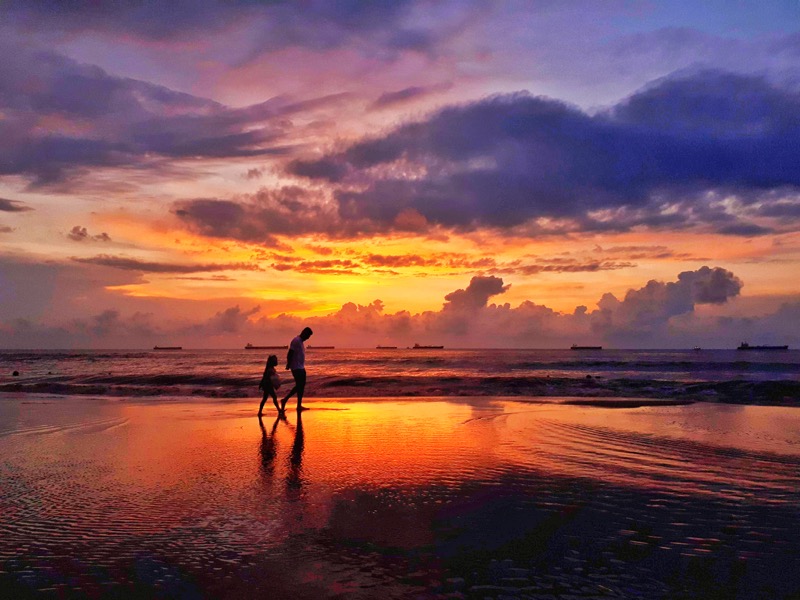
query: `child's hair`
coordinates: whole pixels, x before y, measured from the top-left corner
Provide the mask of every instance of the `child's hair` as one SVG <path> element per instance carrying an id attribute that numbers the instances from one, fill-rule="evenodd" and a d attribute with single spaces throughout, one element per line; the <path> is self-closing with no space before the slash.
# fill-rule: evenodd
<path id="1" fill-rule="evenodd" d="M 276 355 L 269 355 L 267 361 L 266 366 L 269 367 L 274 367 L 278 365 L 278 359 Z"/>

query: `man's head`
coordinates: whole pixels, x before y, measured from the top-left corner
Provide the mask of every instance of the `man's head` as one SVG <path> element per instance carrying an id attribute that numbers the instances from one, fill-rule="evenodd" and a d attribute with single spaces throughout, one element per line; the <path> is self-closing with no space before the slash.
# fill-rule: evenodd
<path id="1" fill-rule="evenodd" d="M 311 328 L 307 327 L 306 327 L 301 331 L 300 336 L 304 341 L 309 339 L 312 336 L 313 332 Z"/>

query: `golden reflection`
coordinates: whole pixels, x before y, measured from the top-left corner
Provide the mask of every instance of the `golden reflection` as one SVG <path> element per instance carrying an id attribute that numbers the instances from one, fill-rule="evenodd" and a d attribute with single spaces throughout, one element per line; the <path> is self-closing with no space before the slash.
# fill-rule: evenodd
<path id="1" fill-rule="evenodd" d="M 682 486 L 708 494 L 735 468 L 745 469 L 739 473 L 742 486 L 766 485 L 776 469 L 786 471 L 786 465 L 771 465 L 761 454 L 797 450 L 779 433 L 786 429 L 782 420 L 758 407 L 695 406 L 623 409 L 528 404 L 497 399 L 313 402 L 310 411 L 266 422 L 253 418 L 252 406 L 200 404 L 125 406 L 122 412 L 136 426 L 120 443 L 124 450 L 108 454 L 119 465 L 121 478 L 145 488 L 179 487 L 196 477 L 209 477 L 232 489 L 253 483 L 255 463 L 240 458 L 259 453 L 261 478 L 286 482 L 287 490 L 311 489 L 314 495 L 324 488 L 418 486 L 487 478 L 506 471 L 531 471 L 550 476 L 588 477 L 621 484 L 677 490 Z M 739 448 L 733 455 L 725 448 Z"/>
<path id="2" fill-rule="evenodd" d="M 800 481 L 800 416 L 794 410 L 771 407 L 725 407 L 702 403 L 686 407 L 615 409 L 527 403 L 495 398 L 414 399 L 409 401 L 383 400 L 309 401 L 310 411 L 256 419 L 253 400 L 225 402 L 201 401 L 121 402 L 71 401 L 68 412 L 49 411 L 40 415 L 47 420 L 47 435 L 4 437 L 8 457 L 25 457 L 25 468 L 50 469 L 60 476 L 43 479 L 40 491 L 47 498 L 67 498 L 71 506 L 95 505 L 91 516 L 149 533 L 214 519 L 213 527 L 246 544 L 275 543 L 289 533 L 325 526 L 334 511 L 349 511 L 349 500 L 361 496 L 401 504 L 410 492 L 424 504 L 433 497 L 449 497 L 473 486 L 533 485 L 559 478 L 590 480 L 602 485 L 650 490 L 670 494 L 746 498 L 748 502 L 777 505 L 795 502 Z M 61 502 L 46 501 L 56 511 Z"/>

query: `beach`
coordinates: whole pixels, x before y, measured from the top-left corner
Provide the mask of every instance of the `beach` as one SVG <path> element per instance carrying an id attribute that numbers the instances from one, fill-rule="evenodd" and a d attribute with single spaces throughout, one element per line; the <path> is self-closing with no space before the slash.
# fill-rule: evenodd
<path id="1" fill-rule="evenodd" d="M 586 399 L 487 396 L 306 398 L 310 410 L 298 415 L 290 402 L 285 421 L 270 412 L 261 421 L 255 416 L 258 398 L 211 399 L 180 396 L 154 398 L 5 394 L 0 397 L 0 586 L 14 597 L 355 598 L 791 598 L 800 593 L 800 576 L 794 568 L 800 556 L 800 413 L 789 407 L 732 405 L 704 402 L 678 405 L 650 401 L 585 404 Z"/>

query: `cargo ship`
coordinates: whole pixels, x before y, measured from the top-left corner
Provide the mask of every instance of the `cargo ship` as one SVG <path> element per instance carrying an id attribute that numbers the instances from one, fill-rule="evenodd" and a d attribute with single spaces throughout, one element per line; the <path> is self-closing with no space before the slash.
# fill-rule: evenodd
<path id="1" fill-rule="evenodd" d="M 377 348 L 375 349 L 396 349 L 399 347 L 395 346 L 387 346 L 379 345 L 375 347 Z"/>
<path id="2" fill-rule="evenodd" d="M 788 345 L 751 345 L 747 342 L 743 342 L 738 346 L 737 350 L 788 350 Z"/>
<path id="3" fill-rule="evenodd" d="M 572 350 L 602 350 L 603 346 L 587 346 L 574 344 L 569 348 Z"/>
<path id="4" fill-rule="evenodd" d="M 285 349 L 289 346 L 285 345 L 254 345 L 250 343 L 247 343 L 244 348 L 247 350 L 252 350 L 275 349 Z"/>
<path id="5" fill-rule="evenodd" d="M 157 345 L 153 347 L 153 350 L 182 350 L 182 346 L 157 346 Z"/>
<path id="6" fill-rule="evenodd" d="M 415 343 L 413 347 L 413 349 L 442 349 L 445 347 L 442 345 L 421 345 L 417 343 Z"/>
<path id="7" fill-rule="evenodd" d="M 335 346 L 330 345 L 330 346 L 319 345 L 311 346 L 309 344 L 308 349 L 335 349 Z"/>

